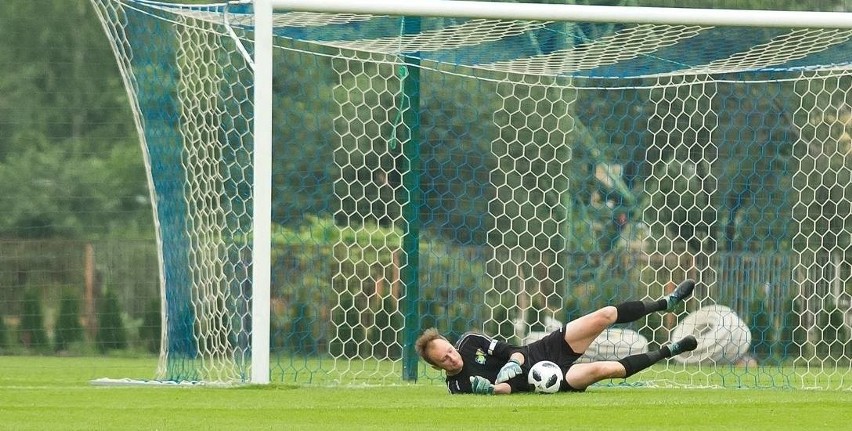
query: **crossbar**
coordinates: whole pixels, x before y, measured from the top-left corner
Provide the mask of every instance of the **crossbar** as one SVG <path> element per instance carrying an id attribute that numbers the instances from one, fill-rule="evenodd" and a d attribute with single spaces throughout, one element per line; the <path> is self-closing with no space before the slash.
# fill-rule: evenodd
<path id="1" fill-rule="evenodd" d="M 444 17 L 587 22 L 696 25 L 703 26 L 806 28 L 829 28 L 852 29 L 852 12 L 824 12 L 757 10 L 709 9 L 613 6 L 572 5 L 483 2 L 460 0 L 270 0 L 274 9 L 285 11 L 370 14 L 401 16 Z"/>

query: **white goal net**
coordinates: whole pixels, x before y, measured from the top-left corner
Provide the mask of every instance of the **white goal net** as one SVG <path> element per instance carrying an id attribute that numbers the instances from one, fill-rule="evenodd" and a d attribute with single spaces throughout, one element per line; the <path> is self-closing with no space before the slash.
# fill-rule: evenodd
<path id="1" fill-rule="evenodd" d="M 681 312 L 655 315 L 599 339 L 591 353 L 605 356 L 656 348 L 685 331 L 699 335 L 700 347 L 691 355 L 649 369 L 637 379 L 700 386 L 850 388 L 852 316 L 852 158 L 852 29 L 792 28 L 417 17 L 277 11 L 274 16 L 273 139 L 270 365 L 272 382 L 386 383 L 440 377 L 417 362 L 412 343 L 422 329 L 435 326 L 452 338 L 474 329 L 518 344 L 599 306 L 626 300 L 662 297 L 684 278 L 696 278 L 699 287 Z M 90 0 L 98 10 L 131 95 L 149 171 L 162 262 L 163 338 L 159 380 L 247 381 L 251 360 L 253 137 L 252 9 L 249 3 L 185 6 L 140 0 Z"/>

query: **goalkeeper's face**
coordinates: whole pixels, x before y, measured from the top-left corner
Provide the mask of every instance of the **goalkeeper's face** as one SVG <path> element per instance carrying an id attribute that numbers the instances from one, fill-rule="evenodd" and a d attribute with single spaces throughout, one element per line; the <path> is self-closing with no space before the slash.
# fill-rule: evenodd
<path id="1" fill-rule="evenodd" d="M 452 344 L 446 340 L 438 338 L 432 341 L 428 346 L 427 354 L 433 364 L 437 367 L 444 370 L 449 374 L 454 374 L 460 372 L 463 366 L 463 361 L 461 356 Z"/>

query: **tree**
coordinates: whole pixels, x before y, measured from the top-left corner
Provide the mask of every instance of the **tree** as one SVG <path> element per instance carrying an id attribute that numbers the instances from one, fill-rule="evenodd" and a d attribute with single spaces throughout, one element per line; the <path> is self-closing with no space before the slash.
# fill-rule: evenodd
<path id="1" fill-rule="evenodd" d="M 22 309 L 20 328 L 19 331 L 22 345 L 26 348 L 38 351 L 45 351 L 49 349 L 47 334 L 44 325 L 44 316 L 41 301 L 41 296 L 37 289 L 29 288 L 25 294 Z"/>
<path id="2" fill-rule="evenodd" d="M 73 293 L 65 291 L 60 299 L 60 303 L 59 314 L 56 325 L 54 341 L 54 347 L 57 352 L 66 351 L 74 342 L 83 340 L 83 329 L 80 320 L 80 302 L 78 297 Z"/>
<path id="3" fill-rule="evenodd" d="M 3 183 L 1 237 L 34 237 L 104 235 L 113 232 L 148 237 L 153 232 L 143 166 L 132 118 L 121 78 L 107 40 L 92 8 L 84 1 L 43 0 L 38 2 L 0 3 L 0 77 L 0 111 L 4 120 L 0 125 L 0 176 Z"/>
<path id="4" fill-rule="evenodd" d="M 96 340 L 97 346 L 100 351 L 105 353 L 110 351 L 123 349 L 127 347 L 127 335 L 124 323 L 122 319 L 122 314 L 118 299 L 114 289 L 107 290 L 102 299 L 98 314 L 99 319 Z"/>
<path id="5" fill-rule="evenodd" d="M 8 334 L 9 332 L 8 326 L 6 325 L 5 320 L 2 314 L 0 314 L 0 354 L 2 354 L 5 350 L 9 348 L 10 343 Z"/>
<path id="6" fill-rule="evenodd" d="M 161 303 L 158 297 L 149 301 L 145 308 L 142 325 L 139 330 L 140 339 L 145 349 L 151 353 L 158 353 L 160 350 L 162 330 Z"/>

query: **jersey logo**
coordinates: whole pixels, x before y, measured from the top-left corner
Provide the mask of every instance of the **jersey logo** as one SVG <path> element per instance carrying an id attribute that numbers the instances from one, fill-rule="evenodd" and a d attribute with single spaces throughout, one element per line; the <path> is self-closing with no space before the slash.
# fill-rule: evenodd
<path id="1" fill-rule="evenodd" d="M 481 348 L 478 348 L 475 354 L 475 362 L 480 365 L 484 365 L 486 362 L 485 354 Z"/>

